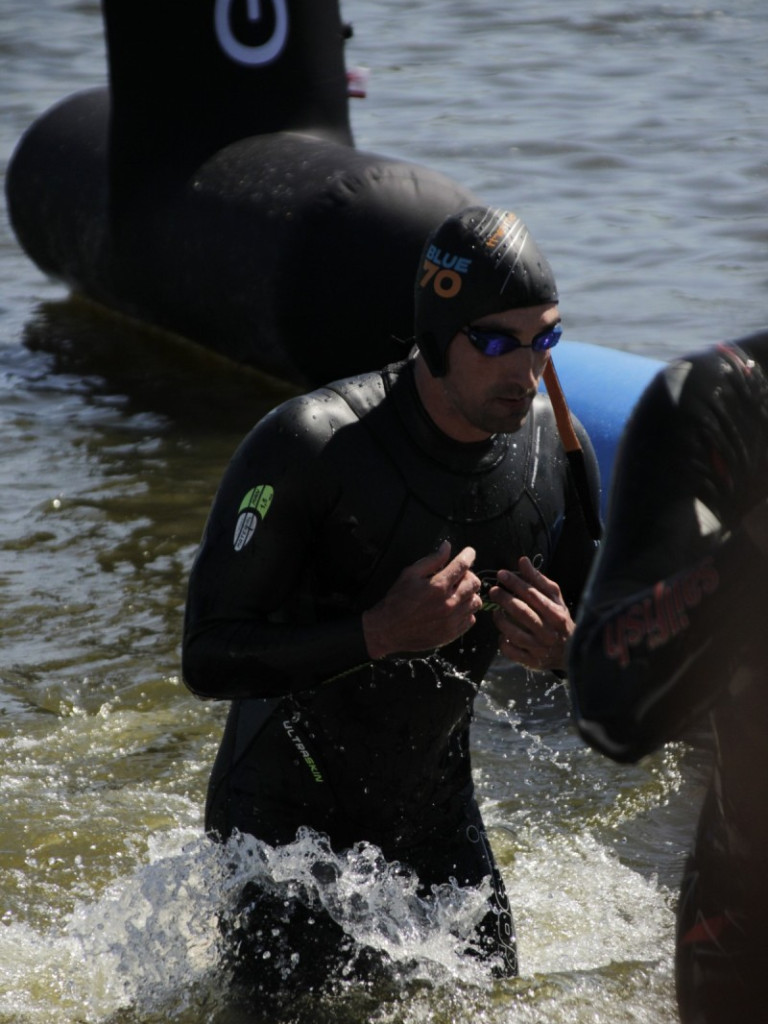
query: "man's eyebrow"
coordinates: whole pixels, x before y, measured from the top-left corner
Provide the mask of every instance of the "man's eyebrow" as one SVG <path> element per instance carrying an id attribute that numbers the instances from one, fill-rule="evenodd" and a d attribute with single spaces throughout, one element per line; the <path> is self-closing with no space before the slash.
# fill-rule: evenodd
<path id="1" fill-rule="evenodd" d="M 521 328 L 501 326 L 486 323 L 481 325 L 470 323 L 468 326 L 473 330 L 484 332 L 495 333 L 517 337 Z"/>
<path id="2" fill-rule="evenodd" d="M 499 334 L 514 337 L 518 337 L 523 328 L 519 327 L 498 326 L 493 324 L 486 323 L 481 325 L 470 323 L 469 328 L 473 330 L 498 333 Z M 562 324 L 562 317 L 559 317 L 536 332 L 535 337 L 545 334 L 553 330 L 557 326 Z"/>

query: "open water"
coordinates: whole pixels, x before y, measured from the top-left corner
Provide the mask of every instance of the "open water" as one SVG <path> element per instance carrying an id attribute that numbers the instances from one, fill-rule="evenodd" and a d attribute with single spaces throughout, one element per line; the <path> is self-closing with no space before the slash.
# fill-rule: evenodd
<path id="1" fill-rule="evenodd" d="M 226 708 L 194 701 L 179 681 L 179 639 L 186 578 L 207 510 L 223 468 L 244 431 L 281 397 L 279 390 L 184 343 L 102 314 L 43 277 L 21 252 L 0 214 L 0 856 L 0 1023 L 226 1022 L 250 1019 L 228 1006 L 226 980 L 217 969 L 214 916 L 231 895 L 233 876 L 201 836 L 202 797 Z M 663 357 L 766 326 L 768 223 L 768 9 L 762 0 L 632 0 L 471 0 L 345 0 L 342 13 L 356 27 L 347 62 L 371 68 L 369 96 L 351 107 L 358 146 L 431 165 L 522 215 L 556 268 L 569 336 Z M 472 894 L 448 893 L 428 916 L 404 883 L 361 851 L 340 865 L 319 894 L 355 935 L 388 950 L 401 975 L 382 991 L 349 982 L 312 1005 L 292 1004 L 271 1013 L 270 1021 L 403 1022 L 665 1024 L 674 1020 L 672 953 L 675 888 L 708 768 L 705 749 L 677 744 L 633 767 L 616 767 L 585 748 L 572 732 L 563 687 L 497 667 L 480 702 L 473 738 L 478 789 L 516 914 L 523 977 L 495 983 L 457 957 L 451 933 L 472 925 Z M 52 102 L 106 79 L 101 15 L 94 0 L 4 0 L 0 36 L 0 168 L 26 126 Z M 323 852 L 309 838 L 271 858 L 246 845 L 229 855 L 241 878 L 257 870 L 274 884 L 302 878 Z M 344 918 L 361 900 L 370 913 Z"/>

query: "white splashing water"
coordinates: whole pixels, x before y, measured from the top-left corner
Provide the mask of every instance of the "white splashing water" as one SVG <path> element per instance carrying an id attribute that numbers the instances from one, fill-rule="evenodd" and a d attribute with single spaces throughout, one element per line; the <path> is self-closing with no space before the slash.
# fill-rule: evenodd
<path id="1" fill-rule="evenodd" d="M 334 855 L 323 838 L 306 832 L 292 845 L 274 849 L 250 837 L 236 837 L 221 847 L 192 831 L 180 829 L 153 839 L 146 865 L 107 888 L 96 900 L 78 903 L 64 924 L 41 935 L 26 925 L 11 924 L 0 932 L 0 1020 L 23 1024 L 51 1021 L 93 1022 L 117 1020 L 212 1021 L 226 998 L 229 977 L 220 963 L 218 916 L 232 907 L 247 880 L 284 894 L 308 891 L 356 941 L 384 953 L 394 966 L 399 986 L 397 998 L 375 1002 L 359 1020 L 418 1022 L 445 1020 L 499 1023 L 510 1021 L 633 1021 L 657 1024 L 669 1018 L 672 917 L 667 894 L 625 866 L 589 836 L 553 836 L 538 828 L 515 836 L 515 864 L 504 871 L 519 933 L 522 979 L 495 983 L 483 966 L 461 954 L 474 927 L 486 911 L 487 890 L 441 886 L 430 902 L 418 897 L 416 878 L 385 861 L 375 847 L 363 845 L 343 856 Z M 328 1009 L 329 1019 L 341 1019 L 339 989 Z M 354 997 L 355 981 L 348 981 L 346 999 Z M 494 838 L 504 859 L 504 836 Z"/>

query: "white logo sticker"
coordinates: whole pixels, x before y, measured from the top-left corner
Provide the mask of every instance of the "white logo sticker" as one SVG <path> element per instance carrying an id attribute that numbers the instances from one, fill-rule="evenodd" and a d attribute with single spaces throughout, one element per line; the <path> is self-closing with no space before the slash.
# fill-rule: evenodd
<path id="1" fill-rule="evenodd" d="M 252 512 L 248 511 L 240 514 L 237 521 L 233 542 L 235 551 L 240 551 L 252 538 L 255 532 L 258 521 L 256 515 Z"/>
<path id="2" fill-rule="evenodd" d="M 247 491 L 240 503 L 233 541 L 235 551 L 241 551 L 251 540 L 255 532 L 259 519 L 264 519 L 269 511 L 274 495 L 274 488 L 269 485 L 259 485 Z"/>
<path id="3" fill-rule="evenodd" d="M 274 7 L 274 26 L 271 36 L 261 44 L 249 45 L 238 40 L 233 33 L 230 14 L 234 2 L 243 3 L 247 6 L 247 19 L 254 24 L 262 19 L 262 0 L 216 0 L 214 19 L 216 35 L 222 50 L 235 62 L 250 66 L 258 66 L 267 64 L 278 58 L 284 49 L 288 37 L 289 21 L 286 0 L 267 0 Z"/>

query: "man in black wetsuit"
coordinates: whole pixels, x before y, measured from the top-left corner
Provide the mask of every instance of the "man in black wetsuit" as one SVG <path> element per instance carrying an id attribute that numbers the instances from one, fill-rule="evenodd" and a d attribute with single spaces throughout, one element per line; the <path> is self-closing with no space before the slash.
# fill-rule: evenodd
<path id="1" fill-rule="evenodd" d="M 464 887 L 491 877 L 494 897 L 478 933 L 476 955 L 495 960 L 496 969 L 511 976 L 518 969 L 512 917 L 473 794 L 468 733 L 474 697 L 496 653 L 533 669 L 562 671 L 575 610 L 595 549 L 547 397 L 537 394 L 539 381 L 561 332 L 555 283 L 549 265 L 515 214 L 475 207 L 440 225 L 425 247 L 415 287 L 416 350 L 404 362 L 291 399 L 263 419 L 243 441 L 221 483 L 190 580 L 183 652 L 185 682 L 197 696 L 233 701 L 210 784 L 205 826 L 223 839 L 236 829 L 274 845 L 291 843 L 302 825 L 327 835 L 336 851 L 365 840 L 417 873 L 424 892 L 453 878 Z M 587 437 L 578 423 L 594 505 L 598 499 L 597 465 Z"/>
<path id="2" fill-rule="evenodd" d="M 695 845 L 684 875 L 678 918 L 677 953 L 678 1004 L 684 1024 L 757 1024 L 768 1019 L 764 977 L 768 951 L 768 331 L 679 359 L 661 371 L 646 390 L 628 424 L 612 491 L 605 538 L 580 614 L 570 653 L 570 677 L 578 726 L 589 743 L 618 761 L 635 761 L 664 743 L 685 735 L 688 727 L 710 711 L 715 741 L 714 776 L 702 809 Z"/>

